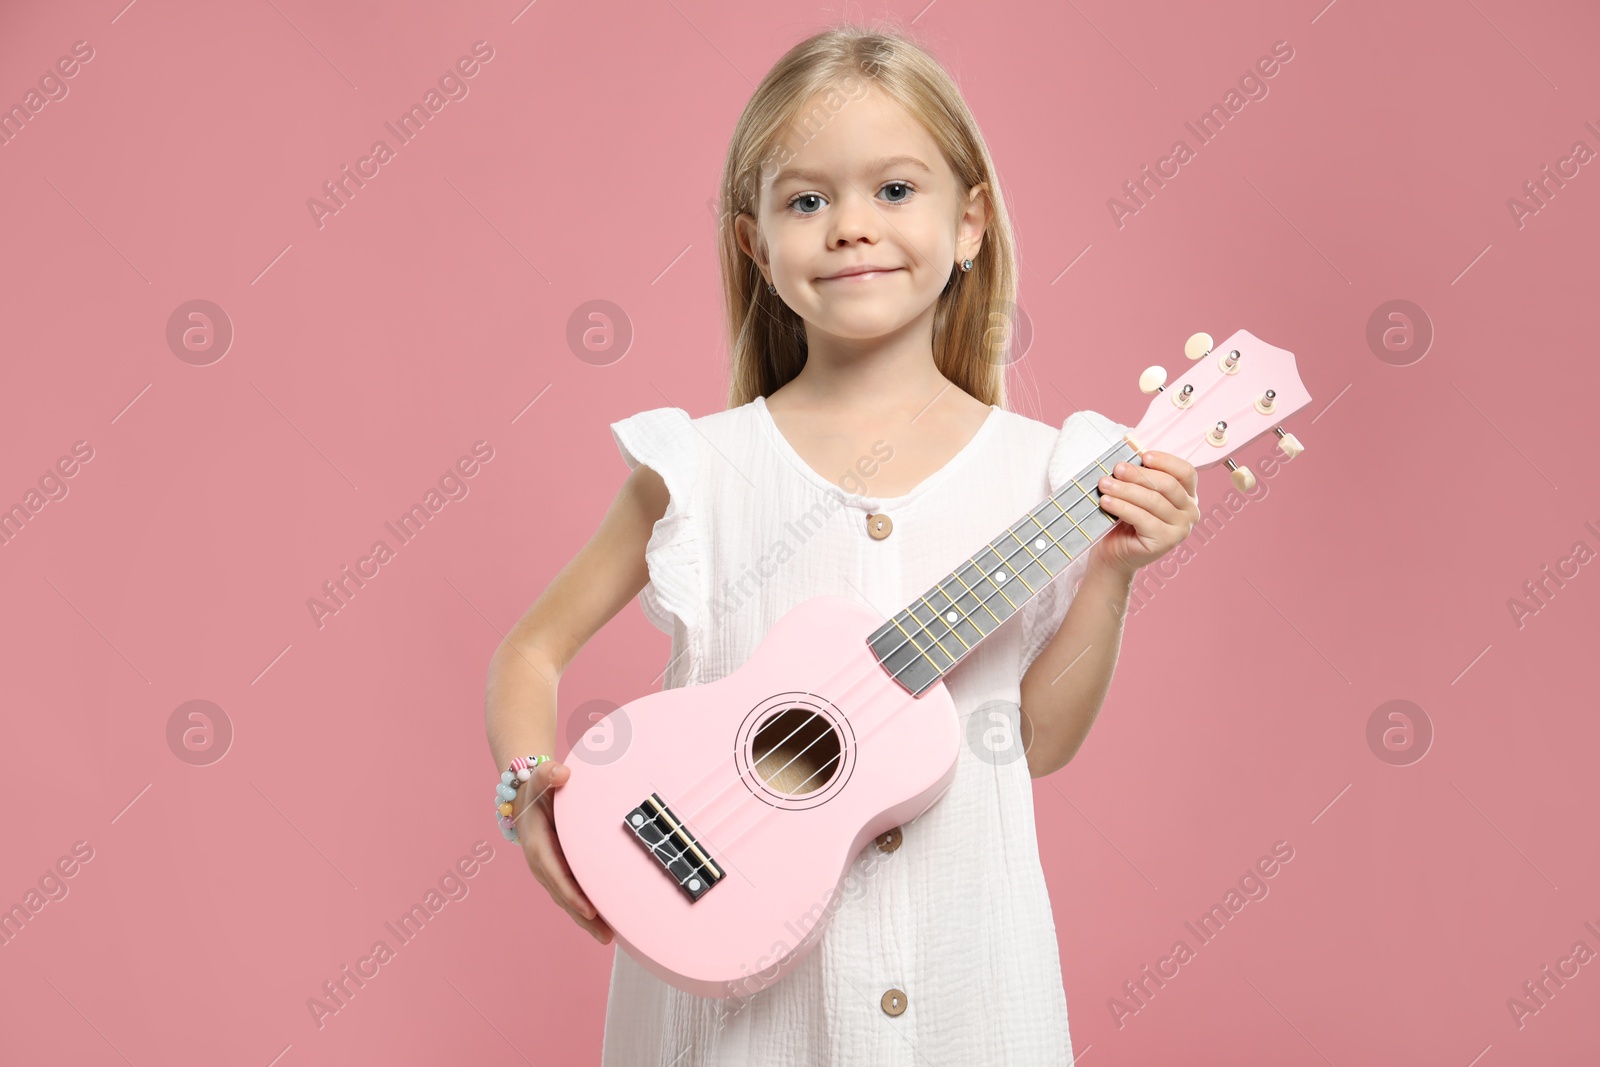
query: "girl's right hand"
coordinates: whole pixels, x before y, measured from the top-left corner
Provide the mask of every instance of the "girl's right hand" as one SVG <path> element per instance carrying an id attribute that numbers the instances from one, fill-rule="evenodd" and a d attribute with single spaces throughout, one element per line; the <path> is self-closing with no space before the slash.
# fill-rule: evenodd
<path id="1" fill-rule="evenodd" d="M 526 783 L 519 789 L 513 819 L 530 870 L 556 903 L 568 912 L 576 922 L 603 944 L 610 943 L 613 932 L 579 888 L 566 861 L 556 833 L 550 791 L 565 783 L 570 776 L 570 769 L 560 762 L 552 760 L 540 764 Z"/>

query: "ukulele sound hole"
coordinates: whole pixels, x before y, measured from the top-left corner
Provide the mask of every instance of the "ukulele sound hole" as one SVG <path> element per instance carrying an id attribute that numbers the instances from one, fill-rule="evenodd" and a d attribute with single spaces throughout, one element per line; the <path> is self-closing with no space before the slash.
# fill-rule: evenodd
<path id="1" fill-rule="evenodd" d="M 752 754 L 757 772 L 770 789 L 788 795 L 804 795 L 826 786 L 837 772 L 840 765 L 841 746 L 839 735 L 825 718 L 812 711 L 801 708 L 789 708 L 769 718 L 757 731 L 752 740 Z"/>

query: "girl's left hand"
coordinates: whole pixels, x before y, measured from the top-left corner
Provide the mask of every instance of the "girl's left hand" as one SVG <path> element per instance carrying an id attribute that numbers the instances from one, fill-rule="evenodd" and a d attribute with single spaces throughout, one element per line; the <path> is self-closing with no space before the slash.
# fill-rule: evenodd
<path id="1" fill-rule="evenodd" d="M 1090 567 L 1109 566 L 1131 577 L 1141 568 L 1160 559 L 1185 539 L 1200 519 L 1197 494 L 1197 470 L 1191 463 L 1168 453 L 1153 451 L 1143 453 L 1141 466 L 1118 462 L 1113 469 L 1113 476 L 1100 479 L 1101 507 L 1120 522 L 1091 548 Z"/>

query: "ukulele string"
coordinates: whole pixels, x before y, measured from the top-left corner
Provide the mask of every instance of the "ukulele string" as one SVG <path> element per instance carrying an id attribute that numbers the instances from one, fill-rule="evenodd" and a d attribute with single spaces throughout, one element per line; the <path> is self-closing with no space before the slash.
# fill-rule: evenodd
<path id="1" fill-rule="evenodd" d="M 762 824 L 767 816 L 771 814 L 771 807 L 769 804 L 766 811 L 759 815 L 756 820 L 753 820 L 750 825 L 730 839 L 719 843 L 718 848 L 724 850 L 730 847 L 732 843 L 742 838 L 748 833 Z M 732 781 L 728 783 L 696 810 L 696 815 L 704 811 L 731 787 L 744 780 L 743 772 Z M 1125 434 L 1123 438 L 1095 460 L 1095 465 L 1100 467 L 1107 475 L 1111 472 L 1105 468 L 1104 461 L 1109 458 L 1125 444 L 1129 443 Z M 887 724 L 895 709 L 891 709 L 890 714 L 885 716 L 874 726 L 862 734 L 858 740 L 857 744 L 869 737 L 882 727 Z M 1034 519 L 1037 524 L 1039 513 L 1046 509 L 1052 503 L 1056 503 L 1059 508 L 1060 505 L 1053 494 L 1050 499 L 1042 503 L 1024 517 Z M 783 768 L 780 768 L 778 773 L 785 769 L 814 745 L 824 737 L 829 736 L 833 731 L 829 730 L 810 743 L 802 751 L 785 763 Z M 720 830 L 728 825 L 739 813 L 739 809 L 735 809 L 735 811 L 714 827 L 705 832 L 709 835 L 710 832 Z M 1180 420 L 1183 417 L 1184 411 L 1177 411 L 1167 420 L 1165 425 L 1157 428 L 1158 432 L 1165 429 L 1172 424 Z M 823 770 L 832 765 L 840 757 L 836 756 L 826 762 L 809 776 L 805 781 L 799 784 L 803 785 Z M 862 677 L 869 677 L 875 673 L 880 675 L 884 672 L 876 669 L 883 666 L 881 660 L 870 664 L 868 669 Z M 1113 529 L 1119 520 L 1115 520 L 1115 516 L 1110 516 L 1110 513 L 1105 513 L 1114 519 L 1112 526 L 1107 528 L 1100 536 L 1090 539 L 1089 545 L 1085 547 L 1084 551 L 1087 552 L 1091 546 L 1112 529 Z M 1075 507 L 1083 501 L 1075 501 L 1070 505 L 1062 510 L 1070 522 L 1082 532 L 1076 521 L 1071 519 L 1070 511 L 1072 507 Z M 791 731 L 779 744 L 791 737 L 816 717 L 814 712 L 811 717 Z M 1095 499 L 1078 484 L 1077 476 L 1071 479 L 1074 486 L 1085 499 Z M 691 793 L 707 780 L 711 776 L 708 774 L 690 786 L 686 793 Z M 890 655 L 902 648 L 912 640 L 909 634 L 905 639 L 884 657 L 886 659 Z M 987 602 L 993 598 L 992 594 L 979 598 L 978 603 L 987 610 Z M 1202 395 L 1210 391 L 1221 384 L 1219 380 L 1208 387 L 1202 386 Z M 1141 465 L 1138 451 L 1136 448 L 1134 456 L 1130 457 L 1130 461 L 1137 465 Z M 1011 560 L 1020 553 L 1013 551 L 1006 556 L 1003 562 L 1009 564 Z M 944 668 L 944 671 L 948 671 L 957 664 L 953 661 L 950 667 Z M 1040 524 L 1044 529 L 1048 537 L 1048 525 L 1044 524 Z M 916 628 L 926 632 L 926 625 L 921 625 Z M 980 636 L 980 642 L 989 635 L 985 634 Z M 1055 538 L 1051 537 L 1052 542 L 1054 542 L 1059 549 L 1059 542 L 1055 542 Z M 942 582 L 937 588 L 943 593 Z M 1024 550 L 1026 550 L 1026 543 L 1021 543 L 1019 537 L 1018 541 L 1022 544 Z M 919 648 L 919 653 L 925 656 L 927 654 Z M 1009 530 L 1007 531 L 1015 536 L 1015 530 Z M 1051 523 L 1059 521 L 1057 518 L 1052 518 Z M 1241 407 L 1238 412 L 1243 412 L 1245 408 Z M 687 826 L 690 820 L 683 820 Z M 998 586 L 996 586 L 996 593 L 1000 592 Z M 1020 607 L 1013 614 L 1020 612 Z M 806 694 L 814 696 L 817 694 L 811 693 Z M 899 685 L 897 681 L 892 684 Z M 1056 576 L 1051 576 L 1051 581 Z M 897 677 L 891 674 L 891 678 Z M 969 558 L 969 562 L 976 562 L 971 560 Z M 964 651 L 962 657 L 967 653 Z M 852 681 L 852 685 L 857 684 Z M 911 618 L 915 619 L 914 614 Z M 1048 585 L 1048 579 L 1045 585 Z M 967 650 L 970 651 L 970 645 Z M 947 598 L 949 594 L 945 594 Z M 1008 615 L 1007 618 L 1012 617 Z"/>

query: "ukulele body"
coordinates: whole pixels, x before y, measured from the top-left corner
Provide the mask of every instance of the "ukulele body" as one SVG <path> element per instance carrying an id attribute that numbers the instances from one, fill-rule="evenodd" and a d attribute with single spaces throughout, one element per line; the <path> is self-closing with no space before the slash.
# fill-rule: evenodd
<path id="1" fill-rule="evenodd" d="M 942 680 L 915 698 L 880 665 L 866 641 L 886 620 L 865 605 L 842 597 L 820 596 L 800 603 L 774 624 L 744 666 L 715 682 L 655 692 L 614 709 L 594 727 L 610 734 L 608 747 L 574 749 L 568 782 L 551 793 L 559 841 L 576 880 L 625 951 L 663 981 L 701 997 L 747 997 L 779 980 L 814 948 L 839 902 L 838 887 L 860 850 L 881 834 L 923 813 L 941 797 L 954 777 L 961 738 L 956 708 Z"/>

